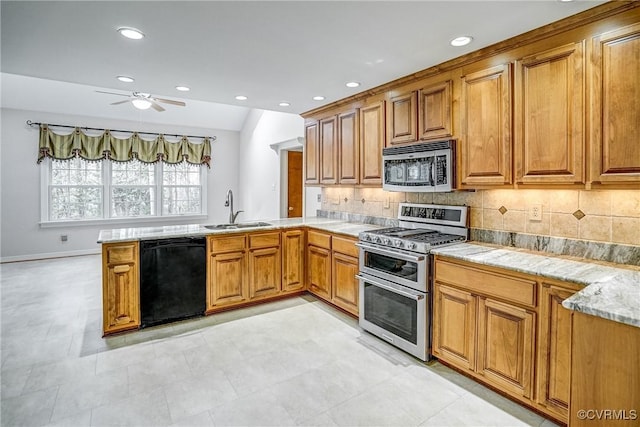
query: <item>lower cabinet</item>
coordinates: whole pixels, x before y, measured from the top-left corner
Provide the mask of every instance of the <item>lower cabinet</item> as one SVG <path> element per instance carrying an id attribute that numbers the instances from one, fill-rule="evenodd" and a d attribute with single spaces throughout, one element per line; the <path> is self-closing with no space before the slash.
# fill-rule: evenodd
<path id="1" fill-rule="evenodd" d="M 247 257 L 245 247 L 245 235 L 240 236 L 220 237 L 208 237 L 207 296 L 207 314 L 219 307 L 246 302 L 249 297 L 247 274 Z"/>
<path id="2" fill-rule="evenodd" d="M 327 300 L 331 299 L 331 253 L 329 249 L 324 248 L 312 245 L 309 245 L 307 254 L 308 266 L 307 277 L 309 291 L 322 298 Z"/>
<path id="3" fill-rule="evenodd" d="M 131 329 L 137 329 L 140 325 L 139 259 L 139 243 L 135 242 L 127 242 L 107 244 L 103 244 L 102 249 L 103 279 L 103 335 L 106 335 Z"/>
<path id="4" fill-rule="evenodd" d="M 290 292 L 301 291 L 305 289 L 305 231 L 301 229 L 282 231 L 282 292 Z"/>
<path id="5" fill-rule="evenodd" d="M 280 236 L 280 232 L 271 232 L 273 233 L 255 234 L 249 235 L 249 261 L 248 265 L 249 283 L 249 298 L 254 299 L 272 296 L 279 294 L 281 289 L 281 265 Z"/>

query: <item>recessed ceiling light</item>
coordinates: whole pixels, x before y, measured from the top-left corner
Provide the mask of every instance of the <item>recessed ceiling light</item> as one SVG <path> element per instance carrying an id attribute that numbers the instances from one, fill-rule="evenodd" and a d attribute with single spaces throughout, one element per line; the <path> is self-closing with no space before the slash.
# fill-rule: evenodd
<path id="1" fill-rule="evenodd" d="M 346 83 L 346 86 L 352 88 L 359 87 L 361 83 L 353 81 L 351 82 Z"/>
<path id="2" fill-rule="evenodd" d="M 241 95 L 239 95 L 234 98 L 237 100 L 243 101 L 248 99 L 247 96 Z"/>
<path id="3" fill-rule="evenodd" d="M 320 101 L 324 100 L 326 98 L 323 96 L 315 96 L 314 95 L 313 100 Z"/>
<path id="4" fill-rule="evenodd" d="M 470 43 L 473 39 L 471 36 L 460 36 L 450 41 L 450 45 L 458 47 L 460 46 L 464 46 Z"/>
<path id="5" fill-rule="evenodd" d="M 291 105 L 290 104 L 289 102 L 281 102 L 280 101 L 279 106 L 283 107 L 287 107 Z"/>
<path id="6" fill-rule="evenodd" d="M 175 88 L 176 90 L 185 92 L 190 91 L 190 88 L 186 86 L 176 86 Z"/>
<path id="7" fill-rule="evenodd" d="M 120 27 L 117 31 L 123 36 L 127 38 L 137 40 L 142 39 L 145 35 L 141 31 L 134 28 L 128 27 Z"/>
<path id="8" fill-rule="evenodd" d="M 129 83 L 135 82 L 133 81 L 135 80 L 131 77 L 125 76 L 120 75 L 122 76 L 117 76 L 117 79 L 122 82 Z"/>
<path id="9" fill-rule="evenodd" d="M 147 100 L 143 99 L 134 99 L 133 98 L 132 103 L 136 109 L 145 110 L 151 107 L 151 102 Z"/>

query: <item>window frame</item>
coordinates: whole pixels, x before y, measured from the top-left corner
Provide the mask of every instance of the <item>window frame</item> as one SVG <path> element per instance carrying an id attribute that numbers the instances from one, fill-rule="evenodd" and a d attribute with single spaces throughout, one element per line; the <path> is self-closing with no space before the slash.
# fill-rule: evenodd
<path id="1" fill-rule="evenodd" d="M 50 220 L 51 194 L 50 190 L 53 159 L 47 157 L 40 165 L 40 227 L 45 228 L 63 226 L 85 226 L 89 225 L 145 223 L 154 222 L 165 222 L 169 220 L 200 220 L 208 218 L 207 207 L 207 195 L 208 173 L 205 167 L 199 166 L 200 180 L 201 213 L 197 214 L 162 214 L 163 194 L 163 184 L 162 179 L 165 166 L 163 162 L 154 163 L 155 184 L 156 198 L 154 215 L 130 217 L 114 217 L 112 210 L 112 186 L 118 186 L 111 183 L 112 162 L 108 160 L 102 161 L 102 217 L 94 219 L 74 219 Z M 80 187 L 84 185 L 68 185 L 68 187 Z M 143 185 L 146 189 L 151 186 Z"/>

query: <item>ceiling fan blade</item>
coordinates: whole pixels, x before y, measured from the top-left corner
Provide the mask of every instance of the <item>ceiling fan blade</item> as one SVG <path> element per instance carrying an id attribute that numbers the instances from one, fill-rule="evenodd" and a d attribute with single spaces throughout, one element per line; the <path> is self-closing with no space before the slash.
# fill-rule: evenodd
<path id="1" fill-rule="evenodd" d="M 120 101 L 109 104 L 112 105 L 116 105 L 123 104 L 131 101 L 129 100 L 122 100 L 124 101 Z"/>
<path id="2" fill-rule="evenodd" d="M 186 106 L 186 104 L 185 102 L 172 100 L 160 98 L 155 98 L 155 97 L 152 99 L 158 102 L 169 104 L 180 106 Z"/>
<path id="3" fill-rule="evenodd" d="M 129 94 L 125 94 L 110 92 L 96 90 L 95 92 L 99 93 L 110 94 L 114 95 L 130 97 L 130 95 Z"/>
<path id="4" fill-rule="evenodd" d="M 165 111 L 165 109 L 156 103 L 157 102 L 151 101 L 151 107 L 155 110 L 159 112 Z"/>

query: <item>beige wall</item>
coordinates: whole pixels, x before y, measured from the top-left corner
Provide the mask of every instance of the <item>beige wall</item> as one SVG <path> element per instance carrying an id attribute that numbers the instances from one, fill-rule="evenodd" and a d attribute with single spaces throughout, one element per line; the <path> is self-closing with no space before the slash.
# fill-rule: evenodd
<path id="1" fill-rule="evenodd" d="M 473 192 L 433 193 L 403 193 L 387 192 L 377 188 L 363 188 L 345 187 L 335 188 L 327 187 L 322 189 L 322 209 L 393 218 L 397 216 L 398 202 L 410 202 L 460 205 L 465 204 L 470 206 L 471 227 L 496 230 L 522 232 L 531 234 L 636 245 L 640 245 L 640 190 L 592 190 L 588 191 L 574 190 L 485 190 Z M 542 205 L 542 221 L 531 221 L 527 219 L 529 207 L 534 204 Z M 579 220 L 580 215 L 579 210 L 585 215 Z"/>

